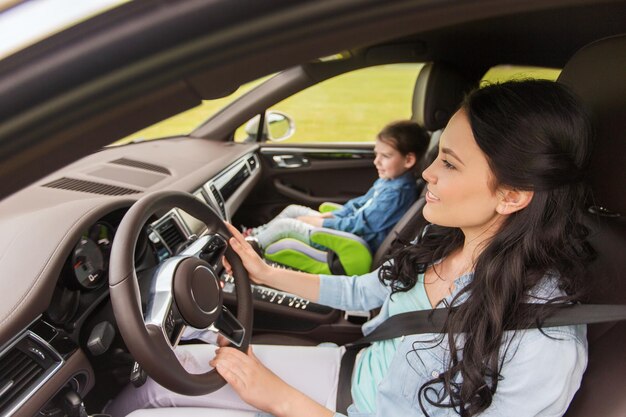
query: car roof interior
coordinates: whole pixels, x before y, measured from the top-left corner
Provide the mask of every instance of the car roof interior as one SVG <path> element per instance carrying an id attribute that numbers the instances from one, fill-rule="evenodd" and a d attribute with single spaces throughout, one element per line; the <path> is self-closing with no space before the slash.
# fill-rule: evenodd
<path id="1" fill-rule="evenodd" d="M 480 79 L 490 67 L 502 64 L 562 68 L 575 51 L 594 40 L 622 32 L 624 23 L 614 13 L 625 15 L 626 11 L 624 4 L 612 3 L 601 9 L 589 7 L 567 7 L 560 11 L 562 19 L 555 20 L 552 14 L 543 10 L 520 14 L 481 19 L 454 26 L 454 30 L 444 27 L 370 45 L 347 50 L 344 59 L 333 61 L 314 61 L 298 66 L 278 75 L 274 83 L 267 83 L 248 93 L 252 99 L 238 104 L 251 106 L 238 112 L 218 113 L 190 135 L 195 137 L 216 138 L 227 138 L 232 132 L 232 125 L 240 125 L 256 114 L 296 92 L 332 77 L 356 69 L 392 63 L 415 62 L 435 62 L 446 65 L 459 76 L 471 81 Z M 608 24 L 595 26 L 591 24 L 591 17 Z M 281 88 L 274 88 L 280 84 Z"/>

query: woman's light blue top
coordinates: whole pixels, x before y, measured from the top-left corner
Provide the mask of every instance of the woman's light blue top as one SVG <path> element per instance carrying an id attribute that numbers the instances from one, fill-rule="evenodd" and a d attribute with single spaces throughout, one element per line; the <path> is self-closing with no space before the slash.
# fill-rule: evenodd
<path id="1" fill-rule="evenodd" d="M 374 342 L 369 348 L 363 350 L 355 367 L 352 383 L 352 399 L 359 410 L 374 412 L 376 408 L 375 400 L 377 387 L 386 375 L 401 339 L 397 338 Z M 408 291 L 394 294 L 389 303 L 389 316 L 407 312 L 430 309 L 432 308 L 424 287 L 424 275 L 420 274 L 416 285 Z"/>
<path id="2" fill-rule="evenodd" d="M 560 416 L 564 414 L 574 394 L 579 387 L 587 364 L 586 325 L 543 328 L 542 332 L 535 329 L 505 333 L 502 353 L 503 364 L 499 383 L 490 407 L 482 413 L 480 417 L 517 417 Z M 375 405 L 373 411 L 361 409 L 359 403 L 350 405 L 347 416 L 354 417 L 394 416 L 409 417 L 423 417 L 419 402 L 419 391 L 421 386 L 445 371 L 449 356 L 446 337 L 442 343 L 432 343 L 439 334 L 407 335 L 397 340 L 395 352 L 388 361 L 387 371 L 368 396 L 367 403 Z M 366 311 L 380 307 L 381 311 L 377 316 L 363 325 L 363 334 L 368 334 L 392 315 L 394 309 L 389 287 L 380 283 L 377 271 L 361 276 L 320 276 L 320 303 L 341 309 Z M 526 302 L 538 302 L 542 298 L 551 298 L 561 294 L 556 277 L 547 276 L 533 291 Z M 427 401 L 421 402 L 431 417 L 445 417 L 458 416 L 454 409 L 437 407 Z M 448 302 L 474 278 L 471 273 L 457 278 L 452 296 L 446 297 Z"/>

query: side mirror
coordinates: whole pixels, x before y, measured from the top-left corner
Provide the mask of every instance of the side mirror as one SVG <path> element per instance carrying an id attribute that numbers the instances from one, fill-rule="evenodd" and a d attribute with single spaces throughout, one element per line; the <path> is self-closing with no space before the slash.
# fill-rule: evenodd
<path id="1" fill-rule="evenodd" d="M 261 140 L 264 141 L 268 140 L 270 141 L 277 142 L 285 140 L 291 137 L 295 132 L 295 124 L 291 117 L 284 113 L 272 110 L 268 110 L 265 115 L 263 132 Z M 257 141 L 257 135 L 259 128 L 260 115 L 256 115 L 246 123 L 245 130 L 248 136 L 245 142 L 253 142 Z"/>

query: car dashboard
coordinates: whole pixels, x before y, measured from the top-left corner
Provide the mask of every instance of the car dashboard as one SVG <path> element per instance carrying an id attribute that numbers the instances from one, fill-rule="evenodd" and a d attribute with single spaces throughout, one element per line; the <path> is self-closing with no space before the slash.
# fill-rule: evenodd
<path id="1" fill-rule="evenodd" d="M 71 390 L 84 397 L 97 383 L 105 386 L 110 378 L 119 385 L 120 375 L 112 375 L 112 363 L 133 363 L 117 330 L 109 299 L 108 280 L 109 258 L 116 231 L 124 215 L 131 205 L 145 194 L 159 190 L 172 190 L 188 192 L 213 209 L 221 219 L 228 221 L 261 177 L 261 167 L 256 145 L 225 143 L 186 138 L 173 138 L 104 149 L 58 171 L 3 201 L 0 205 L 0 226 L 4 231 L 0 236 L 0 290 L 3 300 L 0 304 L 0 416 L 32 415 L 42 411 L 50 416 L 58 412 L 58 403 L 49 399 Z M 135 247 L 135 269 L 143 292 L 145 279 L 160 262 L 177 253 L 207 231 L 204 224 L 180 209 L 173 208 L 163 213 L 155 213 L 144 226 Z M 288 315 L 323 321 L 337 314 L 334 310 L 273 289 L 252 285 L 255 309 L 270 311 L 286 311 Z M 236 304 L 233 278 L 222 272 L 221 279 L 227 304 Z"/>

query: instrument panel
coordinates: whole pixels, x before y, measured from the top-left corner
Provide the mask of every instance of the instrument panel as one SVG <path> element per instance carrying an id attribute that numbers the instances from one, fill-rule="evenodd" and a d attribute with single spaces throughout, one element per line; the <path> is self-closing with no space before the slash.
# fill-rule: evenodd
<path id="1" fill-rule="evenodd" d="M 107 281 L 109 260 L 113 240 L 115 233 L 115 228 L 110 224 L 104 221 L 99 221 L 87 229 L 76 244 L 68 261 L 73 274 L 70 284 L 74 288 L 82 290 L 91 290 L 99 288 Z"/>
<path id="2" fill-rule="evenodd" d="M 107 214 L 84 229 L 77 239 L 67 256 L 49 306 L 45 314 L 47 319 L 54 324 L 69 330 L 77 326 L 86 315 L 108 295 L 108 278 L 111 250 L 117 229 L 128 207 Z M 135 251 L 135 268 L 139 277 L 141 271 L 154 267 L 164 260 L 178 253 L 198 237 L 206 233 L 207 227 L 203 222 L 178 208 L 174 208 L 165 213 L 155 213 L 154 217 L 145 226 L 137 241 Z M 254 171 L 258 171 L 258 158 L 250 153 L 236 161 L 213 178 L 204 183 L 192 193 L 196 198 L 210 207 L 224 220 L 228 220 L 229 198 L 237 191 L 233 189 L 242 184 L 241 179 L 248 179 Z"/>

